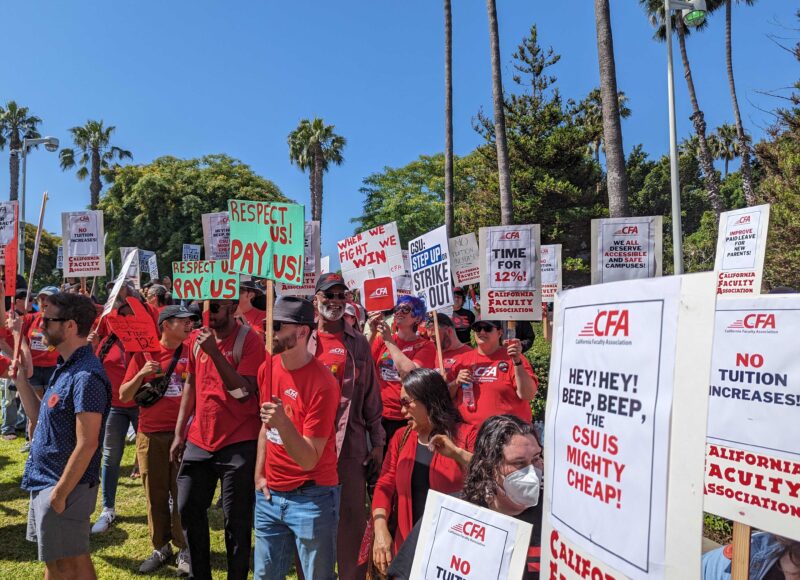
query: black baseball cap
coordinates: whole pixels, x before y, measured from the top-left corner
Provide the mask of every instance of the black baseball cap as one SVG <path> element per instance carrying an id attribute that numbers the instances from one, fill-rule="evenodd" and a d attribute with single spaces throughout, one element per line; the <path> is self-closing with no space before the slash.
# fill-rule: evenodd
<path id="1" fill-rule="evenodd" d="M 476 326 L 483 324 L 488 324 L 493 326 L 498 329 L 502 330 L 502 324 L 500 321 L 490 320 L 476 320 L 471 326 L 471 330 L 475 330 Z"/>
<path id="2" fill-rule="evenodd" d="M 315 292 L 324 291 L 340 285 L 346 287 L 344 279 L 340 274 L 334 273 L 327 273 L 320 276 L 315 287 Z"/>
<path id="3" fill-rule="evenodd" d="M 252 291 L 259 295 L 263 295 L 265 290 L 251 280 L 245 281 L 240 281 L 239 288 L 247 290 Z"/>
<path id="4" fill-rule="evenodd" d="M 194 312 L 193 312 L 186 307 L 181 305 L 170 305 L 163 308 L 160 313 L 158 319 L 158 324 L 159 326 L 165 321 L 172 318 L 191 318 L 196 321 L 199 320 L 199 316 Z"/>
<path id="5" fill-rule="evenodd" d="M 314 318 L 314 308 L 312 302 L 304 298 L 289 296 L 280 296 L 275 303 L 273 311 L 273 321 L 307 325 L 312 325 L 315 323 Z"/>
<path id="6" fill-rule="evenodd" d="M 457 286 L 453 288 L 453 294 L 455 295 L 459 295 L 463 297 L 466 295 L 465 290 L 461 287 Z"/>
<path id="7" fill-rule="evenodd" d="M 438 324 L 440 327 L 443 326 L 454 328 L 454 324 L 451 318 L 445 314 L 437 312 L 436 315 L 438 320 Z M 428 313 L 426 321 L 429 323 L 433 323 L 433 313 Z"/>

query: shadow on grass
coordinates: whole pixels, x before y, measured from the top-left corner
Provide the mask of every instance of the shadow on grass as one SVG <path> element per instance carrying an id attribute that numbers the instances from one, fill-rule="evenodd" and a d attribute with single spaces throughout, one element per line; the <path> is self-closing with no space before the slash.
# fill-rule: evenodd
<path id="1" fill-rule="evenodd" d="M 26 541 L 27 523 L 20 523 L 2 527 L 2 539 L 3 547 L 0 551 L 0 562 L 6 561 L 27 562 L 31 562 L 36 560 L 38 556 L 36 543 Z"/>
<path id="2" fill-rule="evenodd" d="M 131 557 L 109 556 L 93 556 L 96 558 L 103 561 L 110 566 L 119 570 L 132 571 L 137 571 L 142 562 L 149 554 L 144 554 L 141 558 Z M 176 573 L 175 562 L 175 556 L 169 559 L 169 563 L 155 573 L 147 576 L 150 578 L 175 578 Z M 225 553 L 212 551 L 211 556 L 212 571 L 223 572 L 227 571 L 227 562 Z"/>

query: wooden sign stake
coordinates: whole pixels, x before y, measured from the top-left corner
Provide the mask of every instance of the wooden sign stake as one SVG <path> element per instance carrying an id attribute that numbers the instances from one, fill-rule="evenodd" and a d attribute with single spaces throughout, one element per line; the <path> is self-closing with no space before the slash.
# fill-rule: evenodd
<path id="1" fill-rule="evenodd" d="M 738 522 L 734 522 L 733 527 L 732 556 L 732 571 L 731 580 L 749 580 L 750 551 L 750 545 L 751 527 L 745 524 Z"/>

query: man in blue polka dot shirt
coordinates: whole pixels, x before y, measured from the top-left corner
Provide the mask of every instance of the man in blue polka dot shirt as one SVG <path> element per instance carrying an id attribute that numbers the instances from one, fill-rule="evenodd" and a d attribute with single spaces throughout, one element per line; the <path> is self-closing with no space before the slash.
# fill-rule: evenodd
<path id="1" fill-rule="evenodd" d="M 19 393 L 35 427 L 32 445 L 22 480 L 22 488 L 30 492 L 31 498 L 28 519 L 27 539 L 37 542 L 39 559 L 46 564 L 48 578 L 95 579 L 96 575 L 89 554 L 90 517 L 96 506 L 104 425 L 110 408 L 111 388 L 102 366 L 86 340 L 97 314 L 94 304 L 86 297 L 74 294 L 59 293 L 49 296 L 44 306 L 42 325 L 44 340 L 59 352 L 58 364 L 43 394 L 38 396 L 28 382 L 25 371 L 16 372 Z M 20 323 L 15 323 L 16 333 Z"/>

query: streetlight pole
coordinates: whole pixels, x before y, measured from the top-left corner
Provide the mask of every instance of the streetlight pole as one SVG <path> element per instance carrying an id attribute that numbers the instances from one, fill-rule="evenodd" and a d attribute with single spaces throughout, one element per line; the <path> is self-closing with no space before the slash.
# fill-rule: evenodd
<path id="1" fill-rule="evenodd" d="M 672 25 L 671 18 L 673 10 L 684 10 L 684 17 L 687 24 L 696 26 L 703 22 L 705 14 L 705 0 L 695 0 L 690 2 L 675 0 L 664 0 L 664 13 L 667 54 L 667 72 L 670 149 L 671 202 L 673 240 L 673 253 L 674 275 L 680 275 L 684 273 L 683 257 L 682 224 L 677 136 L 673 64 L 672 33 Z"/>
<path id="2" fill-rule="evenodd" d="M 24 275 L 25 267 L 25 226 L 26 190 L 27 156 L 29 148 L 42 144 L 44 144 L 47 151 L 52 152 L 58 151 L 59 141 L 56 137 L 49 137 L 31 139 L 25 138 L 21 148 L 10 153 L 20 155 L 22 159 L 22 187 L 20 205 L 18 242 L 19 249 L 18 268 L 19 275 Z"/>

